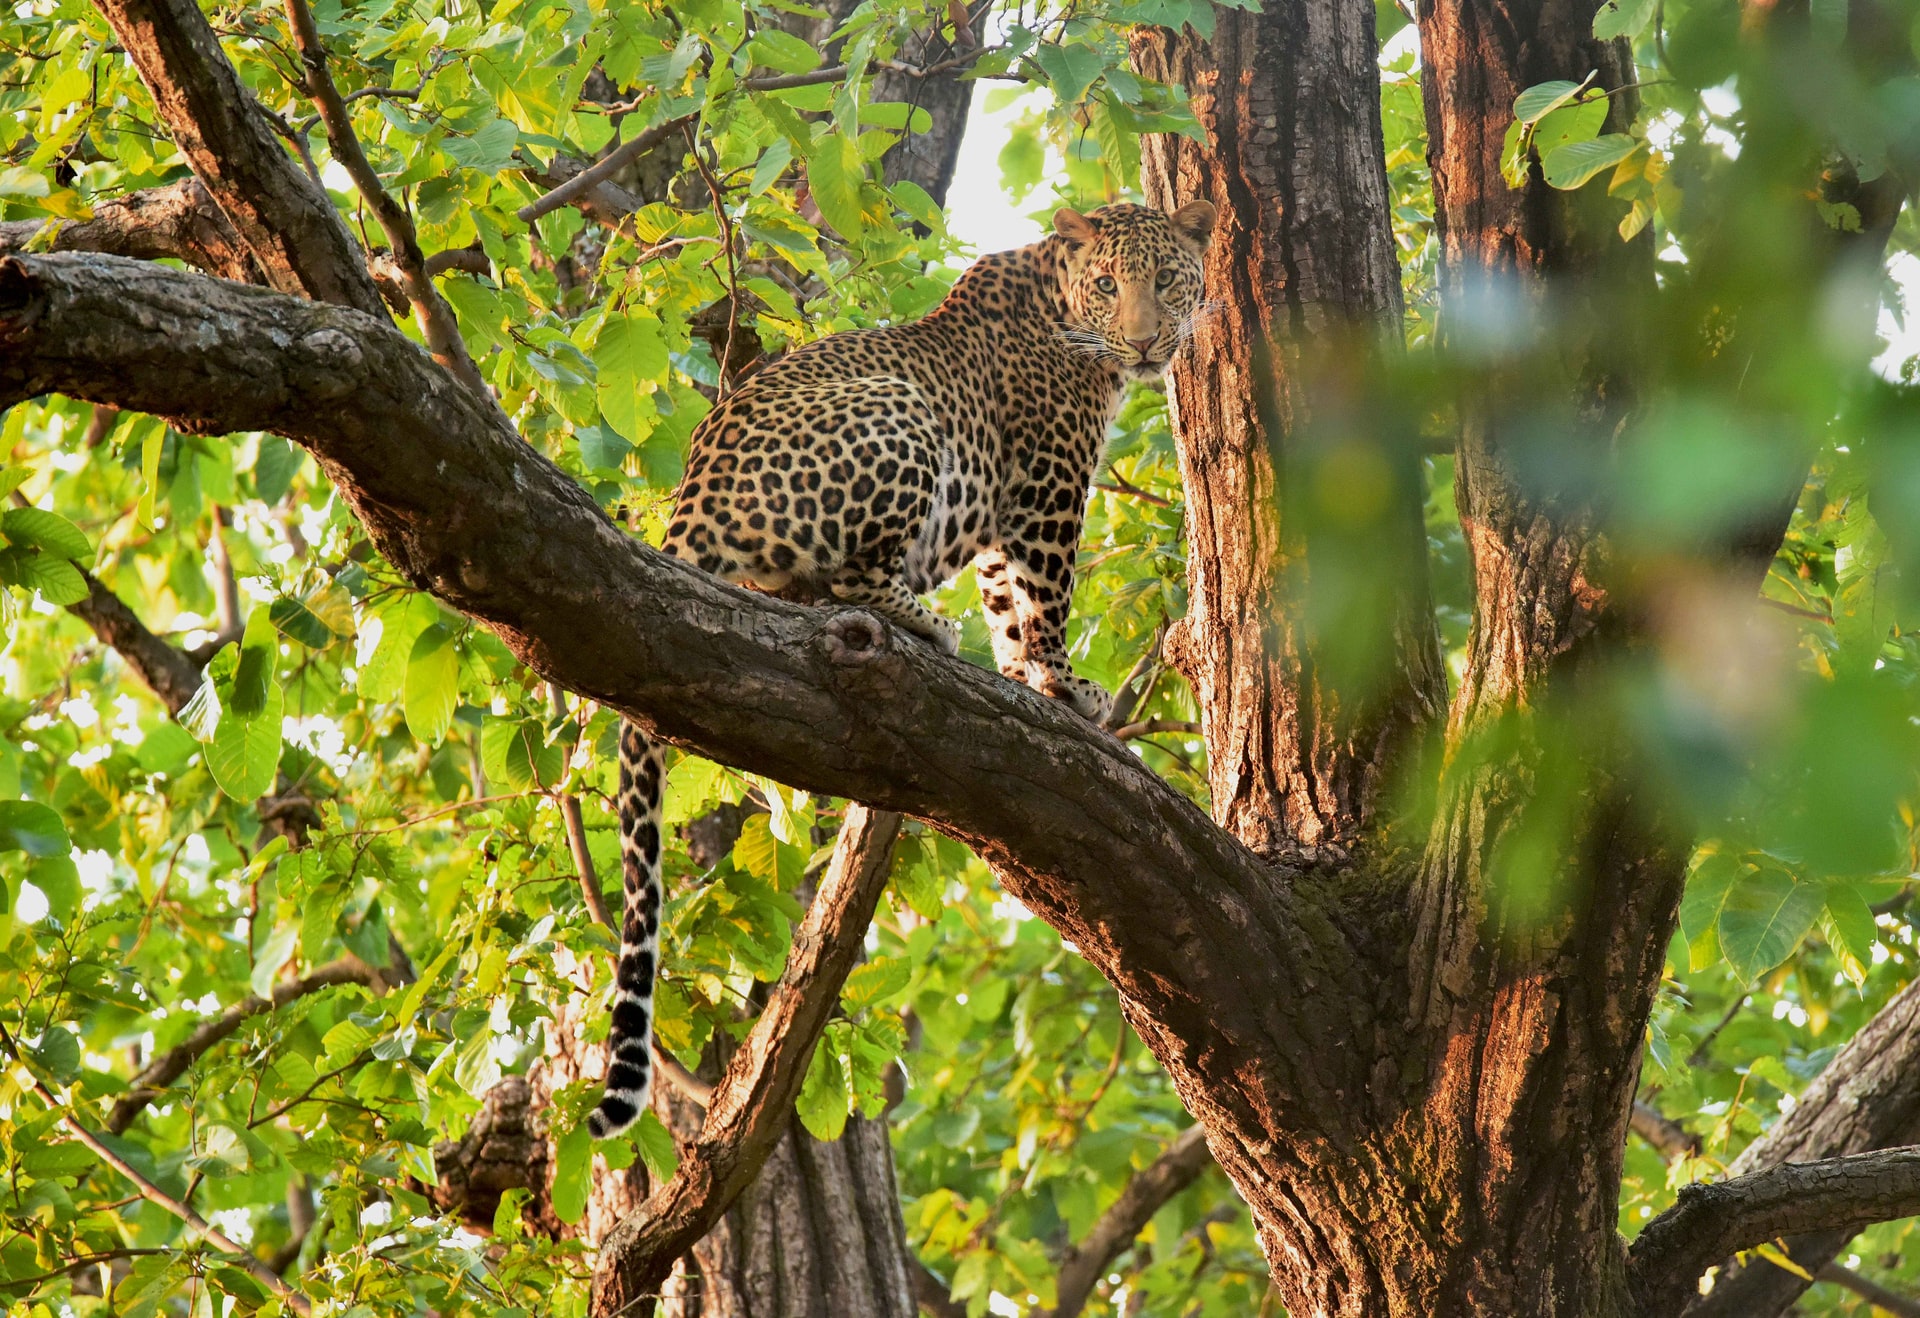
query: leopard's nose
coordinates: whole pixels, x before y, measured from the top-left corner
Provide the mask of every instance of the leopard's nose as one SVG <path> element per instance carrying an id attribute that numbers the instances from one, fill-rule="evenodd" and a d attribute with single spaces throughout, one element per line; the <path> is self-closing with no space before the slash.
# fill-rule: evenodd
<path id="1" fill-rule="evenodd" d="M 1157 338 L 1156 334 L 1145 338 L 1130 338 L 1126 341 L 1139 352 L 1142 357 L 1148 356 Z"/>

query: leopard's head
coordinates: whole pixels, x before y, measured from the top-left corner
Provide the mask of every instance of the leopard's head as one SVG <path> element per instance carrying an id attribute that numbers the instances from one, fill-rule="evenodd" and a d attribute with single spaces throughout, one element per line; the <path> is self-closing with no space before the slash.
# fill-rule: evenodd
<path id="1" fill-rule="evenodd" d="M 1077 351 L 1114 361 L 1130 373 L 1144 378 L 1160 373 L 1192 329 L 1193 318 L 1203 299 L 1202 256 L 1215 225 L 1216 209 L 1211 203 L 1196 199 L 1169 213 L 1130 204 L 1108 205 L 1085 215 L 1067 208 L 1055 213 L 1054 228 L 1067 251 L 1062 286 L 1073 319 L 1060 332 Z"/>

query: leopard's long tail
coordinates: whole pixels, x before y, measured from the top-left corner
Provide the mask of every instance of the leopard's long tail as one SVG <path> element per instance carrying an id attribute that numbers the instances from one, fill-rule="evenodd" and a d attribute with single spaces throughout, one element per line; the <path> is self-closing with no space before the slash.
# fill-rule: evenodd
<path id="1" fill-rule="evenodd" d="M 661 833 L 664 751 L 631 722 L 623 722 L 620 736 L 618 810 L 624 890 L 624 908 L 604 1096 L 588 1121 L 594 1139 L 606 1138 L 626 1130 L 646 1107 L 653 1073 L 651 1049 L 654 993 L 663 892 L 661 877 Z"/>

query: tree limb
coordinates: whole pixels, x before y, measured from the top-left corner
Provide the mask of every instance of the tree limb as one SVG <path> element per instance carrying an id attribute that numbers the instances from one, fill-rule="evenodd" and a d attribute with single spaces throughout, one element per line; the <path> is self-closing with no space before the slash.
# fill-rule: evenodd
<path id="1" fill-rule="evenodd" d="M 115 1136 L 125 1131 L 137 1116 L 202 1055 L 240 1028 L 247 1020 L 326 987 L 351 983 L 371 986 L 376 980 L 376 972 L 356 956 L 348 956 L 321 966 L 300 980 L 276 985 L 270 999 L 252 995 L 227 1007 L 220 1015 L 199 1025 L 178 1045 L 156 1058 L 133 1079 L 131 1090 L 119 1099 L 108 1118 L 107 1129 Z"/>
<path id="2" fill-rule="evenodd" d="M 967 1318 L 968 1306 L 951 1298 L 950 1286 L 916 1257 L 909 1261 L 910 1280 L 913 1288 L 915 1302 L 921 1313 L 931 1318 Z"/>
<path id="3" fill-rule="evenodd" d="M 283 1299 L 288 1306 L 304 1316 L 312 1312 L 309 1301 L 254 1255 L 218 1230 L 189 1205 L 167 1194 L 126 1162 L 72 1115 L 36 1075 L 31 1084 L 53 1111 L 60 1113 L 61 1124 L 82 1144 L 130 1182 L 142 1197 L 167 1211 L 216 1248 L 231 1255 L 253 1277 Z M 0 1043 L 23 1066 L 21 1053 L 5 1027 L 0 1024 Z"/>
<path id="4" fill-rule="evenodd" d="M 1900 992 L 1848 1042 L 1769 1131 L 1747 1147 L 1728 1169 L 1736 1177 L 1782 1163 L 1805 1162 L 1920 1142 L 1920 980 Z M 1768 1318 L 1786 1312 L 1811 1284 L 1803 1277 L 1755 1256 L 1741 1264 L 1726 1258 L 1712 1293 L 1695 1302 L 1687 1318 Z M 1800 1269 L 1814 1276 L 1842 1250 L 1855 1232 L 1843 1227 L 1788 1238 L 1784 1252 Z"/>
<path id="5" fill-rule="evenodd" d="M 1646 1102 L 1635 1100 L 1630 1115 L 1630 1128 L 1667 1161 L 1672 1162 L 1698 1153 L 1700 1146 L 1699 1138 Z"/>
<path id="6" fill-rule="evenodd" d="M 1062 1261 L 1056 1278 L 1057 1302 L 1050 1318 L 1076 1318 L 1112 1261 L 1129 1247 L 1155 1213 L 1190 1184 L 1212 1163 L 1202 1126 L 1195 1124 L 1181 1133 L 1151 1165 L 1135 1173 L 1115 1203 L 1100 1217 L 1088 1234 Z"/>
<path id="7" fill-rule="evenodd" d="M 864 937 L 886 883 L 901 817 L 894 813 L 849 806 L 828 870 L 795 935 L 786 968 L 761 1014 L 713 1090 L 698 1139 L 684 1151 L 677 1174 L 607 1236 L 596 1268 L 592 1312 L 599 1318 L 610 1318 L 650 1303 L 676 1260 L 708 1232 L 756 1175 L 788 1122 L 817 1039 L 837 1006 L 841 985 L 862 954 Z"/>
<path id="8" fill-rule="evenodd" d="M 631 162 L 646 154 L 698 119 L 698 114 L 686 114 L 648 128 L 602 157 L 599 161 L 575 174 L 550 191 L 519 209 L 518 218 L 529 223 L 559 208 L 576 202 Z"/>
<path id="9" fill-rule="evenodd" d="M 23 251 L 38 238 L 49 251 L 106 253 L 141 259 L 177 259 L 216 276 L 242 282 L 265 282 L 248 249 L 198 179 L 190 178 L 95 204 L 92 216 L 85 221 L 28 220 L 0 223 L 0 252 Z"/>
<path id="10" fill-rule="evenodd" d="M 472 397 L 385 319 L 111 257 L 54 255 L 0 259 L 0 405 L 52 391 L 149 412 L 197 434 L 269 429 L 312 451 L 379 549 L 408 579 L 490 627 L 539 675 L 637 720 L 660 738 L 780 781 L 924 818 L 977 851 L 1014 896 L 1073 942 L 1153 1024 L 1148 1045 L 1165 1058 L 1179 1037 L 1230 1041 L 1297 1073 L 1359 1086 L 1357 1055 L 1330 1016 L 1300 1007 L 1333 992 L 1365 997 L 1357 961 L 1334 925 L 1285 870 L 1264 865 L 1109 735 L 1027 688 L 933 652 L 859 610 L 794 604 L 739 590 L 641 545 L 612 526 L 588 493 L 512 432 L 488 401 Z M 1246 947 L 1261 969 L 1257 994 L 1241 981 L 1244 966 L 1209 954 L 1222 943 Z M 1304 1109 L 1320 1097 L 1295 1085 L 1281 1091 Z"/>
<path id="11" fill-rule="evenodd" d="M 1805 1163 L 1787 1163 L 1718 1183 L 1684 1186 L 1674 1207 L 1647 1224 L 1629 1253 L 1629 1282 L 1648 1318 L 1680 1314 L 1697 1292 L 1697 1282 L 1706 1269 L 1728 1256 L 1781 1237 L 1819 1230 L 1855 1229 L 1920 1213 L 1920 1145 Z"/>
<path id="12" fill-rule="evenodd" d="M 434 286 L 410 216 L 388 194 L 353 130 L 350 113 L 329 72 L 326 50 L 305 0 L 284 0 L 294 40 L 305 69 L 306 90 L 316 104 L 334 159 L 344 167 L 391 244 L 400 280 L 428 348 L 437 362 L 484 396 L 487 388 L 464 343 L 452 310 Z"/>
<path id="13" fill-rule="evenodd" d="M 152 96 L 155 107 L 192 170 L 257 261 L 270 287 L 384 316 L 383 304 L 361 257 L 323 188 L 276 145 L 251 96 L 221 49 L 217 37 L 194 0 L 97 0 L 97 7 L 107 19 Z"/>
<path id="14" fill-rule="evenodd" d="M 81 572 L 90 592 L 87 599 L 68 606 L 69 611 L 86 623 L 103 643 L 115 650 L 174 716 L 189 702 L 201 683 L 201 666 L 182 651 L 151 631 L 120 598 L 89 572 Z"/>
<path id="15" fill-rule="evenodd" d="M 1859 1273 L 1835 1263 L 1829 1263 L 1818 1270 L 1817 1279 L 1839 1286 L 1867 1300 L 1875 1308 L 1884 1310 L 1896 1318 L 1920 1318 L 1920 1302 L 1892 1291 Z"/>

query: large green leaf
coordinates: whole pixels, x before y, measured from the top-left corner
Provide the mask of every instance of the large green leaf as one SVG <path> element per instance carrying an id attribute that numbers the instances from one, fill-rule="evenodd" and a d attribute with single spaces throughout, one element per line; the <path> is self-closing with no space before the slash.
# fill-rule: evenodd
<path id="1" fill-rule="evenodd" d="M 812 197 L 823 218 L 848 242 L 857 241 L 865 227 L 859 193 L 864 171 L 857 146 L 844 135 L 830 134 L 814 144 L 807 163 L 807 177 Z"/>
<path id="2" fill-rule="evenodd" d="M 272 789 L 282 749 L 282 718 L 285 698 L 278 684 L 269 681 L 261 707 L 249 716 L 242 717 L 229 710 L 221 717 L 211 741 L 205 747 L 205 763 L 224 793 L 237 800 L 250 802 Z"/>
<path id="3" fill-rule="evenodd" d="M 1551 186 L 1565 190 L 1579 188 L 1601 171 L 1616 166 L 1641 148 L 1641 142 L 1627 134 L 1613 133 L 1587 141 L 1573 141 L 1551 149 L 1542 158 L 1543 175 Z"/>
<path id="4" fill-rule="evenodd" d="M 19 850 L 36 857 L 66 856 L 72 848 L 61 816 L 50 807 L 37 801 L 17 800 L 0 800 L 0 852 Z"/>
<path id="5" fill-rule="evenodd" d="M 11 546 L 0 550 L 0 581 L 30 591 L 37 591 L 50 605 L 63 606 L 77 603 L 87 598 L 89 591 L 84 579 L 71 562 L 26 546 Z"/>
<path id="6" fill-rule="evenodd" d="M 407 664 L 403 708 L 408 727 L 416 739 L 431 745 L 441 741 L 451 723 L 459 698 L 459 657 L 452 634 L 443 624 L 435 623 L 421 632 L 413 643 Z"/>
<path id="7" fill-rule="evenodd" d="M 1801 880 L 1771 864 L 1749 874 L 1733 885 L 1728 893 L 1717 926 L 1720 945 L 1730 967 L 1749 983 L 1787 958 L 1805 937 L 1827 904 L 1826 884 Z"/>
<path id="8" fill-rule="evenodd" d="M 10 544 L 38 549 L 53 559 L 80 560 L 90 558 L 92 551 L 84 534 L 66 518 L 55 513 L 37 508 L 12 508 L 0 516 L 0 532 Z"/>
<path id="9" fill-rule="evenodd" d="M 558 784 L 565 772 L 566 747 L 546 742 L 542 725 L 537 720 L 505 718 L 488 715 L 481 729 L 482 763 L 489 780 L 510 791 L 519 791 L 530 787 L 551 788 Z"/>
<path id="10" fill-rule="evenodd" d="M 593 352 L 600 409 L 607 423 L 629 441 L 643 439 L 652 427 L 642 423 L 654 414 L 650 403 L 643 409 L 641 385 L 657 381 L 668 371 L 669 357 L 658 320 L 645 310 L 610 314 L 600 329 Z"/>
<path id="11" fill-rule="evenodd" d="M 1652 18 L 1658 7 L 1659 0 L 1607 0 L 1596 13 L 1593 25 L 1593 34 L 1597 40 L 1608 41 L 1621 37 L 1630 38 L 1638 36 Z"/>

